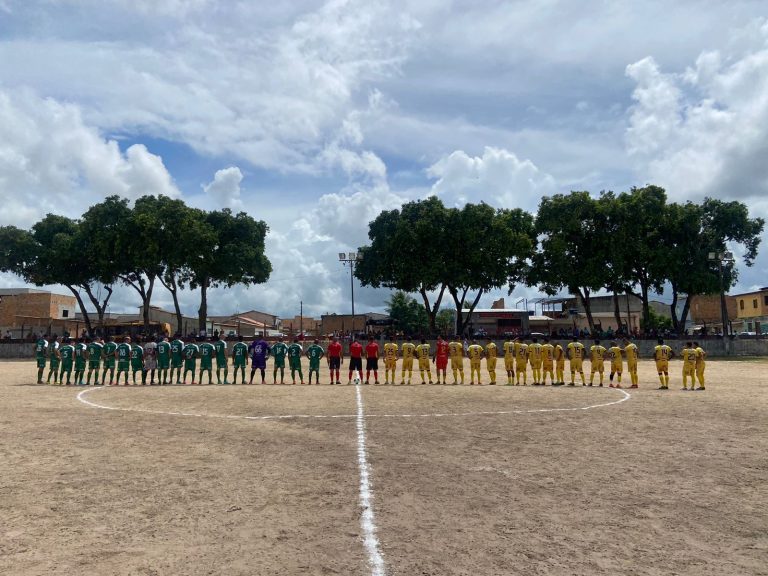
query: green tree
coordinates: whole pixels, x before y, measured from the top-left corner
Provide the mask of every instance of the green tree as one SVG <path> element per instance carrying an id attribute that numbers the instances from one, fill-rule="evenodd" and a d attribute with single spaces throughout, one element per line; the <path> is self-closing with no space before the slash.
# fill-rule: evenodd
<path id="1" fill-rule="evenodd" d="M 356 266 L 355 275 L 363 286 L 386 287 L 419 294 L 428 317 L 430 333 L 436 331 L 435 320 L 446 288 L 445 277 L 445 262 L 448 257 L 445 241 L 448 234 L 448 212 L 440 200 L 435 197 L 407 203 L 399 210 L 383 211 L 369 225 L 369 238 L 372 244 L 359 248 L 360 261 Z M 433 293 L 437 293 L 432 302 L 431 298 Z"/>
<path id="2" fill-rule="evenodd" d="M 533 258 L 533 264 L 528 275 L 528 285 L 536 285 L 547 294 L 554 295 L 564 288 L 577 295 L 582 303 L 591 330 L 595 327 L 590 300 L 592 293 L 606 286 L 608 279 L 608 270 L 606 266 L 606 245 L 603 231 L 604 215 L 600 213 L 597 202 L 585 191 L 574 191 L 567 195 L 560 194 L 542 198 L 536 217 L 536 231 L 540 238 L 540 250 Z"/>
<path id="3" fill-rule="evenodd" d="M 189 260 L 190 288 L 201 288 L 201 302 L 198 312 L 199 330 L 205 330 L 207 319 L 207 292 L 209 288 L 220 286 L 231 287 L 238 284 L 250 285 L 266 282 L 271 274 L 271 264 L 265 254 L 265 240 L 268 227 L 265 222 L 256 220 L 244 212 L 234 214 L 228 209 L 206 213 L 205 224 L 200 226 L 201 236 L 195 244 L 196 250 Z"/>
<path id="4" fill-rule="evenodd" d="M 448 308 L 441 308 L 436 315 L 436 325 L 437 331 L 447 337 L 454 333 L 456 325 L 456 314 L 455 310 Z"/>
<path id="5" fill-rule="evenodd" d="M 393 321 L 393 327 L 398 331 L 412 335 L 426 333 L 429 329 L 429 319 L 425 309 L 417 300 L 406 293 L 402 291 L 397 291 L 392 294 L 387 302 L 387 311 L 390 317 Z"/>

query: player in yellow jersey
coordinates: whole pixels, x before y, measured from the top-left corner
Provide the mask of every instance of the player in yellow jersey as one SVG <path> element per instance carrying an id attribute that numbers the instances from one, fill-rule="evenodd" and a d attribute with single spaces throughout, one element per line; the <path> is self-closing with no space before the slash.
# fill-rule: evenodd
<path id="1" fill-rule="evenodd" d="M 638 388 L 638 374 L 637 370 L 638 364 L 638 350 L 637 346 L 624 337 L 623 341 L 624 347 L 623 351 L 626 356 L 627 366 L 631 381 L 631 388 Z"/>
<path id="2" fill-rule="evenodd" d="M 515 385 L 519 385 L 522 378 L 523 385 L 527 385 L 527 374 L 528 352 L 528 345 L 520 340 L 520 338 L 516 338 L 514 342 L 515 365 L 516 379 Z"/>
<path id="3" fill-rule="evenodd" d="M 532 371 L 533 380 L 532 384 L 535 386 L 539 385 L 541 381 L 542 355 L 542 349 L 541 344 L 539 344 L 536 337 L 532 337 L 531 343 L 528 347 L 528 356 Z"/>
<path id="4" fill-rule="evenodd" d="M 429 384 L 433 384 L 430 363 L 430 345 L 423 338 L 420 345 L 416 346 L 415 350 L 419 365 L 419 371 L 421 378 L 422 384 L 426 384 L 424 373 L 427 372 Z"/>
<path id="5" fill-rule="evenodd" d="M 696 361 L 695 366 L 697 378 L 700 386 L 695 389 L 697 391 L 701 391 L 705 390 L 705 378 L 704 374 L 706 363 L 706 353 L 698 342 L 693 342 L 696 355 Z"/>
<path id="6" fill-rule="evenodd" d="M 505 341 L 503 345 L 504 361 L 505 369 L 507 376 L 507 385 L 512 385 L 514 377 L 514 341 Z"/>
<path id="7" fill-rule="evenodd" d="M 468 348 L 467 352 L 470 362 L 470 385 L 474 385 L 474 379 L 476 373 L 478 386 L 481 383 L 480 378 L 480 374 L 481 360 L 483 356 L 483 347 L 477 343 L 477 341 L 473 339 L 471 344 Z"/>
<path id="8" fill-rule="evenodd" d="M 555 369 L 556 375 L 556 381 L 553 385 L 560 386 L 565 384 L 564 378 L 565 364 L 565 352 L 563 348 L 560 344 L 556 344 L 554 348 Z"/>
<path id="9" fill-rule="evenodd" d="M 669 346 L 665 344 L 663 338 L 658 338 L 658 344 L 654 349 L 654 358 L 659 378 L 661 384 L 658 390 L 668 390 L 669 380 L 669 361 L 673 355 L 673 351 Z"/>
<path id="10" fill-rule="evenodd" d="M 621 384 L 623 368 L 623 361 L 622 350 L 615 341 L 612 341 L 608 352 L 611 362 L 610 381 L 609 386 L 614 388 L 614 375 L 617 375 L 617 381 L 616 388 L 622 388 Z"/>
<path id="11" fill-rule="evenodd" d="M 547 374 L 549 374 L 551 385 L 555 386 L 554 365 L 554 354 L 555 348 L 550 342 L 549 337 L 544 337 L 544 343 L 541 347 L 542 357 L 542 366 L 541 385 L 546 385 L 546 380 Z"/>
<path id="12" fill-rule="evenodd" d="M 683 382 L 682 390 L 688 390 L 687 385 L 689 377 L 691 381 L 691 390 L 694 390 L 696 375 L 696 352 L 692 342 L 688 341 L 681 352 L 681 355 L 683 362 L 682 374 Z"/>
<path id="13" fill-rule="evenodd" d="M 595 339 L 594 344 L 590 348 L 590 355 L 591 373 L 589 386 L 593 385 L 595 373 L 599 373 L 599 386 L 603 387 L 604 371 L 604 361 L 606 350 L 601 344 L 599 340 Z"/>
<path id="14" fill-rule="evenodd" d="M 583 360 L 585 353 L 584 345 L 578 341 L 578 338 L 574 337 L 572 342 L 567 345 L 567 355 L 569 360 L 571 376 L 571 380 L 568 386 L 575 386 L 575 374 L 578 372 L 581 376 L 582 386 L 586 386 L 585 378 L 583 370 Z"/>
<path id="15" fill-rule="evenodd" d="M 393 337 L 391 335 L 388 342 L 384 346 L 385 381 L 385 384 L 389 384 L 389 378 L 391 373 L 392 384 L 395 384 L 396 379 L 395 375 L 398 352 L 398 346 L 394 341 Z"/>
<path id="16" fill-rule="evenodd" d="M 412 373 L 413 369 L 413 361 L 415 354 L 415 346 L 412 342 L 412 337 L 407 337 L 406 342 L 402 344 L 401 349 L 402 354 L 401 381 L 401 385 L 406 384 L 406 372 L 408 375 L 407 384 L 411 384 Z"/>
<path id="17" fill-rule="evenodd" d="M 498 351 L 497 346 L 490 337 L 485 348 L 486 367 L 490 378 L 490 385 L 496 385 L 496 368 Z"/>
<path id="18" fill-rule="evenodd" d="M 456 336 L 449 344 L 449 353 L 453 378 L 453 384 L 455 385 L 459 383 L 457 376 L 457 371 L 460 375 L 460 383 L 464 385 L 464 375 L 463 362 L 464 352 L 463 345 L 458 336 Z"/>

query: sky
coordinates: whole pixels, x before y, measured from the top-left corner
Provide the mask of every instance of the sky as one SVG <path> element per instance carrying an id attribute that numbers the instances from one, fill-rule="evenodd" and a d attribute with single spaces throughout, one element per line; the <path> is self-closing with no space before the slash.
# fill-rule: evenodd
<path id="1" fill-rule="evenodd" d="M 264 285 L 211 290 L 208 313 L 222 315 L 256 308 L 286 317 L 298 314 L 301 302 L 307 315 L 350 312 L 349 269 L 338 263 L 338 254 L 367 243 L 367 223 L 383 210 L 435 194 L 451 207 L 478 201 L 535 211 L 541 196 L 575 190 L 623 190 L 651 183 L 665 187 L 671 200 L 736 199 L 747 203 L 753 216 L 768 216 L 768 5 L 757 0 L 571 1 L 300 0 L 285 2 L 194 0 L 0 0 L 0 225 L 29 226 L 50 211 L 75 218 L 108 195 L 166 194 L 201 208 L 242 210 L 268 223 L 267 254 L 273 265 L 272 278 Z M 742 267 L 737 291 L 768 285 L 768 237 L 754 268 Z M 383 310 L 389 291 L 355 287 L 356 312 Z M 140 304 L 136 293 L 120 287 L 109 304 L 112 312 L 130 311 Z M 196 315 L 200 295 L 189 290 L 181 295 L 184 312 Z M 506 303 L 536 296 L 536 290 L 517 287 Z M 171 297 L 159 286 L 152 303 L 170 308 Z M 19 278 L 0 274 L 1 287 L 21 286 Z M 503 290 L 484 296 L 481 307 L 507 292 Z"/>

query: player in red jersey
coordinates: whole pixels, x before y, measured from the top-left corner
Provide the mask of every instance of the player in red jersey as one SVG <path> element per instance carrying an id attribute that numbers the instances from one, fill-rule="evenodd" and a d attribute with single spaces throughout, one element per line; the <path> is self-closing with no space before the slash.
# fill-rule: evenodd
<path id="1" fill-rule="evenodd" d="M 340 366 L 343 361 L 343 349 L 341 344 L 335 336 L 334 336 L 327 349 L 327 359 L 330 372 L 331 385 L 335 383 L 340 386 Z"/>
<path id="2" fill-rule="evenodd" d="M 378 368 L 379 346 L 375 340 L 373 335 L 369 335 L 369 341 L 365 348 L 366 366 L 366 376 L 365 383 L 369 384 L 370 374 L 373 370 L 375 385 L 379 385 L 378 376 Z"/>
<path id="3" fill-rule="evenodd" d="M 353 336 L 353 340 L 349 347 L 350 360 L 349 367 L 349 376 L 348 385 L 351 384 L 354 371 L 357 370 L 362 376 L 362 359 L 363 347 L 361 343 L 356 340 Z"/>
<path id="4" fill-rule="evenodd" d="M 446 340 L 442 340 L 442 336 L 438 336 L 435 354 L 432 361 L 436 363 L 437 378 L 438 384 L 441 383 L 441 372 L 442 374 L 442 384 L 446 385 L 446 376 L 449 352 L 449 344 Z"/>

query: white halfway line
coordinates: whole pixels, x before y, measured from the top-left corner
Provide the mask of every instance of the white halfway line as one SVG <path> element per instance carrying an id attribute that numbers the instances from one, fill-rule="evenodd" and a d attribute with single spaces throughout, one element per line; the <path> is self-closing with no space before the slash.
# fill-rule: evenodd
<path id="1" fill-rule="evenodd" d="M 373 500 L 373 492 L 370 485 L 370 466 L 367 459 L 365 423 L 365 417 L 361 391 L 359 385 L 355 387 L 356 392 L 357 410 L 356 423 L 357 429 L 358 463 L 360 481 L 359 500 L 362 511 L 360 518 L 361 527 L 363 531 L 365 548 L 367 550 L 372 576 L 385 576 L 385 567 L 376 530 L 372 500 Z"/>
<path id="2" fill-rule="evenodd" d="M 78 401 L 94 408 L 120 412 L 131 412 L 160 415 L 207 418 L 258 420 L 322 419 L 341 419 L 356 418 L 357 414 L 291 414 L 254 416 L 187 412 L 179 411 L 167 411 L 127 407 L 115 407 L 97 403 L 86 399 L 84 395 L 106 387 L 91 387 L 79 392 L 76 397 Z M 430 413 L 410 413 L 400 414 L 394 413 L 366 414 L 366 418 L 433 418 L 530 414 L 543 413 L 584 411 L 617 405 L 629 400 L 632 396 L 623 389 L 609 389 L 619 391 L 623 396 L 616 401 L 577 407 L 505 410 L 499 411 L 434 412 Z"/>

